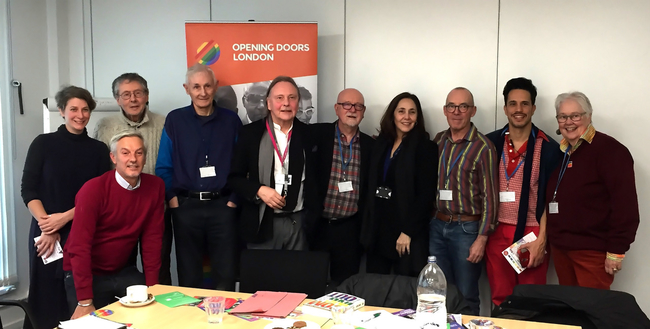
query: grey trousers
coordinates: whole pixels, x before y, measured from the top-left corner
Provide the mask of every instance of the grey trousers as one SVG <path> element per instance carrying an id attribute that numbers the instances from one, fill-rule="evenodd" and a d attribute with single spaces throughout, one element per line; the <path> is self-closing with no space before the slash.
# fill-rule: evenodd
<path id="1" fill-rule="evenodd" d="M 303 217 L 305 212 L 304 210 L 299 212 L 284 214 L 274 214 L 273 223 L 273 238 L 267 241 L 260 243 L 248 243 L 247 245 L 248 249 L 284 250 L 308 250 L 308 247 L 305 233 L 303 227 L 304 220 Z"/>

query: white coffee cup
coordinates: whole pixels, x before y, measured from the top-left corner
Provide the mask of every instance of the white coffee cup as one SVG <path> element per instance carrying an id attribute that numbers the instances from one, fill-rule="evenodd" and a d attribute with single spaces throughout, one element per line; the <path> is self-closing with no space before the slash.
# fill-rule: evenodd
<path id="1" fill-rule="evenodd" d="M 147 286 L 145 285 L 135 285 L 127 287 L 126 294 L 126 299 L 130 302 L 143 302 L 147 300 L 148 298 L 147 290 Z"/>

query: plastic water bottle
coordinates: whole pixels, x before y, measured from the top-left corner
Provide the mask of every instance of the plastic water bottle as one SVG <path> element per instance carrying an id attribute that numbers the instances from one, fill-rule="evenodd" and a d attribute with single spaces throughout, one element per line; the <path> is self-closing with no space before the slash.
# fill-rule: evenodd
<path id="1" fill-rule="evenodd" d="M 437 264 L 435 256 L 428 256 L 428 263 L 419 274 L 417 291 L 418 301 L 415 318 L 421 328 L 447 328 L 446 294 L 447 290 L 447 285 L 445 275 Z"/>

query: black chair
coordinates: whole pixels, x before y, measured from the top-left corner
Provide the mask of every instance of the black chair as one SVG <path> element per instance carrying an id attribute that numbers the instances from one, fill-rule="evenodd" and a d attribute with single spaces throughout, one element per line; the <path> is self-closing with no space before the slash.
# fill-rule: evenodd
<path id="1" fill-rule="evenodd" d="M 35 319 L 36 319 L 30 308 L 29 304 L 23 301 L 11 300 L 0 300 L 0 305 L 5 306 L 17 306 L 23 309 L 26 315 L 25 320 L 25 327 L 28 327 L 31 323 L 31 328 L 36 329 L 40 329 Z M 0 329 L 3 329 L 2 321 L 0 317 Z"/>
<path id="2" fill-rule="evenodd" d="M 492 316 L 501 318 L 520 319 L 541 322 L 560 324 L 577 325 L 585 329 L 600 328 L 650 328 L 650 321 L 637 304 L 634 296 L 624 292 L 572 286 L 548 285 L 519 285 L 514 288 L 513 294 L 507 297 L 504 302 L 493 311 Z"/>
<path id="3" fill-rule="evenodd" d="M 342 284 L 337 287 L 336 291 L 350 294 L 365 299 L 366 305 L 372 306 L 408 309 L 416 309 L 417 305 L 417 278 L 397 275 L 388 275 L 367 273 L 365 274 L 357 274 L 345 280 Z M 446 304 L 447 312 L 455 314 L 471 314 L 471 310 L 458 289 L 455 285 L 448 284 L 447 289 Z"/>
<path id="4" fill-rule="evenodd" d="M 328 276 L 329 254 L 325 252 L 276 250 L 243 250 L 241 254 L 240 273 L 240 291 L 251 293 L 258 291 L 271 291 L 300 292 L 308 294 L 308 298 L 318 298 L 325 294 Z"/>

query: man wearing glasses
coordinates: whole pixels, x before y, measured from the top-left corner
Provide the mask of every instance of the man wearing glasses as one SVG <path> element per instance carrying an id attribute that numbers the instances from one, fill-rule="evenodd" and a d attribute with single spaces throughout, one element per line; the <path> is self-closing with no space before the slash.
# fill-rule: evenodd
<path id="1" fill-rule="evenodd" d="M 330 252 L 330 274 L 332 281 L 338 284 L 359 271 L 361 254 L 360 237 L 360 224 L 366 197 L 368 172 L 373 139 L 359 130 L 359 125 L 365 114 L 364 97 L 357 89 L 345 89 L 339 93 L 337 101 L 334 107 L 338 120 L 333 123 L 324 123 L 311 125 L 315 146 L 314 165 L 316 176 L 317 195 L 314 206 L 314 227 L 311 229 L 314 249 Z"/>
<path id="2" fill-rule="evenodd" d="M 471 123 L 471 119 L 476 113 L 473 96 L 467 88 L 457 87 L 448 94 L 443 111 L 450 128 L 437 134 L 434 140 L 439 146 L 438 190 L 436 211 L 430 223 L 430 242 L 429 251 L 431 255 L 436 256 L 438 264 L 443 271 L 448 282 L 456 285 L 467 301 L 474 314 L 479 315 L 479 298 L 478 281 L 482 270 L 481 261 L 484 255 L 488 235 L 495 226 L 498 202 L 497 160 L 494 145 Z"/>
<path id="3" fill-rule="evenodd" d="M 314 113 L 315 109 L 313 105 L 313 97 L 310 91 L 304 87 L 299 87 L 300 99 L 300 103 L 296 117 L 302 122 L 306 124 L 309 124 L 311 120 Z"/>
<path id="4" fill-rule="evenodd" d="M 94 138 L 103 142 L 109 147 L 112 137 L 122 132 L 139 132 L 143 137 L 147 152 L 146 161 L 142 172 L 153 175 L 155 174 L 155 167 L 159 149 L 159 144 L 165 120 L 165 116 L 150 111 L 148 107 L 149 93 L 147 82 L 143 77 L 136 73 L 124 73 L 115 79 L 112 84 L 112 93 L 122 111 L 118 114 L 102 118 L 98 121 L 94 133 Z M 162 265 L 160 269 L 160 283 L 171 285 L 170 258 L 172 238 L 171 215 L 166 211 L 165 216 L 165 230 L 162 251 Z"/>
<path id="5" fill-rule="evenodd" d="M 493 303 L 499 306 L 512 292 L 516 284 L 546 284 L 546 276 L 548 265 L 548 257 L 546 253 L 546 228 L 545 195 L 548 179 L 559 163 L 562 154 L 559 150 L 559 144 L 549 137 L 531 122 L 536 109 L 535 102 L 537 91 L 531 80 L 521 77 L 512 79 L 506 83 L 503 92 L 505 104 L 503 108 L 509 122 L 506 126 L 487 135 L 496 147 L 499 163 L 498 176 L 499 195 L 498 226 L 491 235 L 486 247 L 486 265 Z M 538 238 L 534 241 L 521 246 L 519 258 L 526 270 L 518 274 L 502 254 L 503 250 L 531 232 Z"/>
<path id="6" fill-rule="evenodd" d="M 242 98 L 242 103 L 246 111 L 246 118 L 244 118 L 243 123 L 244 124 L 252 123 L 266 117 L 268 112 L 266 105 L 266 95 L 270 82 L 271 81 L 262 81 L 250 84 L 248 88 L 246 89 Z"/>

